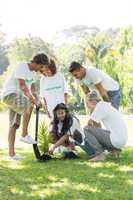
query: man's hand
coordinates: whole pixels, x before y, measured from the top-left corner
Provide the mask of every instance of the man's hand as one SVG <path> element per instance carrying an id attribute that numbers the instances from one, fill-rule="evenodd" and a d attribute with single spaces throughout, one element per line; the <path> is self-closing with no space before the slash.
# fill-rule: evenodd
<path id="1" fill-rule="evenodd" d="M 108 95 L 106 90 L 104 88 L 101 83 L 99 83 L 95 85 L 100 94 L 104 101 L 110 102 L 110 99 Z"/>
<path id="2" fill-rule="evenodd" d="M 41 103 L 40 99 L 36 98 L 35 99 L 35 105 L 38 107 L 42 107 L 42 103 Z"/>
<path id="3" fill-rule="evenodd" d="M 90 119 L 91 120 L 89 120 L 87 125 L 90 126 L 101 128 L 101 124 L 97 122 Z"/>

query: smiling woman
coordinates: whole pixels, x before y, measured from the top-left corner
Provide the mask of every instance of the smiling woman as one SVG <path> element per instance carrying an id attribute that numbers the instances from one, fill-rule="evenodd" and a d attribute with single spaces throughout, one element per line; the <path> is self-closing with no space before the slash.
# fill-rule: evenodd
<path id="1" fill-rule="evenodd" d="M 57 71 L 56 65 L 54 61 L 50 59 L 50 64 L 46 67 L 44 68 L 43 75 L 40 82 L 40 96 L 43 98 L 44 102 L 44 107 L 50 119 L 51 118 L 52 120 L 53 114 L 53 110 L 57 104 L 62 103 L 66 103 L 67 105 L 67 87 L 66 82 L 64 77 L 61 73 Z"/>

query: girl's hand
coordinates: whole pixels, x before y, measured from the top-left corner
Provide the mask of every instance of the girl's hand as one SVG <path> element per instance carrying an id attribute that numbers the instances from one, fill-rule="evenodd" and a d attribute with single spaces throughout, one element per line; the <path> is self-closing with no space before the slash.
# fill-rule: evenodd
<path id="1" fill-rule="evenodd" d="M 47 112 L 48 116 L 51 120 L 52 118 L 52 117 L 48 111 Z"/>
<path id="2" fill-rule="evenodd" d="M 51 154 L 52 156 L 55 149 L 55 146 L 53 145 L 51 145 L 48 152 L 49 152 L 50 156 Z"/>

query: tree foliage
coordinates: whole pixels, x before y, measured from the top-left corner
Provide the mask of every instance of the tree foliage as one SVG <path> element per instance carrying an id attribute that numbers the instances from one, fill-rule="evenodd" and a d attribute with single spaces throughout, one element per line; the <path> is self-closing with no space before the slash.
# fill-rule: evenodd
<path id="1" fill-rule="evenodd" d="M 1 74 L 5 71 L 9 64 L 9 61 L 7 55 L 8 46 L 5 44 L 5 35 L 1 30 L 0 33 L 0 74 Z"/>
<path id="2" fill-rule="evenodd" d="M 8 55 L 11 63 L 7 71 L 4 75 L 0 77 L 0 84 L 2 83 L 15 65 L 16 62 L 21 61 L 27 61 L 31 60 L 32 56 L 39 52 L 43 52 L 50 56 L 55 58 L 58 69 L 63 72 L 67 80 L 69 90 L 70 98 L 69 104 L 71 108 L 81 112 L 85 111 L 84 110 L 84 96 L 82 91 L 68 71 L 69 66 L 72 61 L 77 61 L 86 66 L 92 65 L 105 71 L 117 81 L 119 82 L 121 88 L 122 94 L 122 99 L 121 104 L 123 107 L 128 106 L 133 106 L 133 61 L 132 57 L 133 53 L 133 27 L 131 26 L 126 28 L 118 29 L 110 29 L 105 31 L 101 31 L 95 28 L 91 29 L 85 28 L 87 27 L 75 27 L 68 30 L 63 30 L 61 34 L 65 34 L 66 38 L 65 42 L 57 46 L 48 43 L 39 37 L 34 37 L 30 36 L 22 38 L 15 38 L 10 44 Z M 4 59 L 4 55 L 2 58 Z"/>

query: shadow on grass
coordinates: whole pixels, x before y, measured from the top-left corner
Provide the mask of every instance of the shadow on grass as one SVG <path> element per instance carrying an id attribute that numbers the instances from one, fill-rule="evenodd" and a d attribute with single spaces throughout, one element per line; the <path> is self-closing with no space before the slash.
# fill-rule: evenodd
<path id="1" fill-rule="evenodd" d="M 133 149 L 125 149 L 121 156 L 122 157 L 118 160 L 109 159 L 104 162 L 94 163 L 90 163 L 85 155 L 81 154 L 83 159 L 71 160 L 52 160 L 48 162 L 44 163 L 40 163 L 35 161 L 32 153 L 27 153 L 22 150 L 18 150 L 26 156 L 26 159 L 22 161 L 16 162 L 1 161 L 0 174 L 0 199 L 4 200 L 8 199 L 9 200 L 40 200 L 95 200 L 132 200 L 133 196 Z"/>

